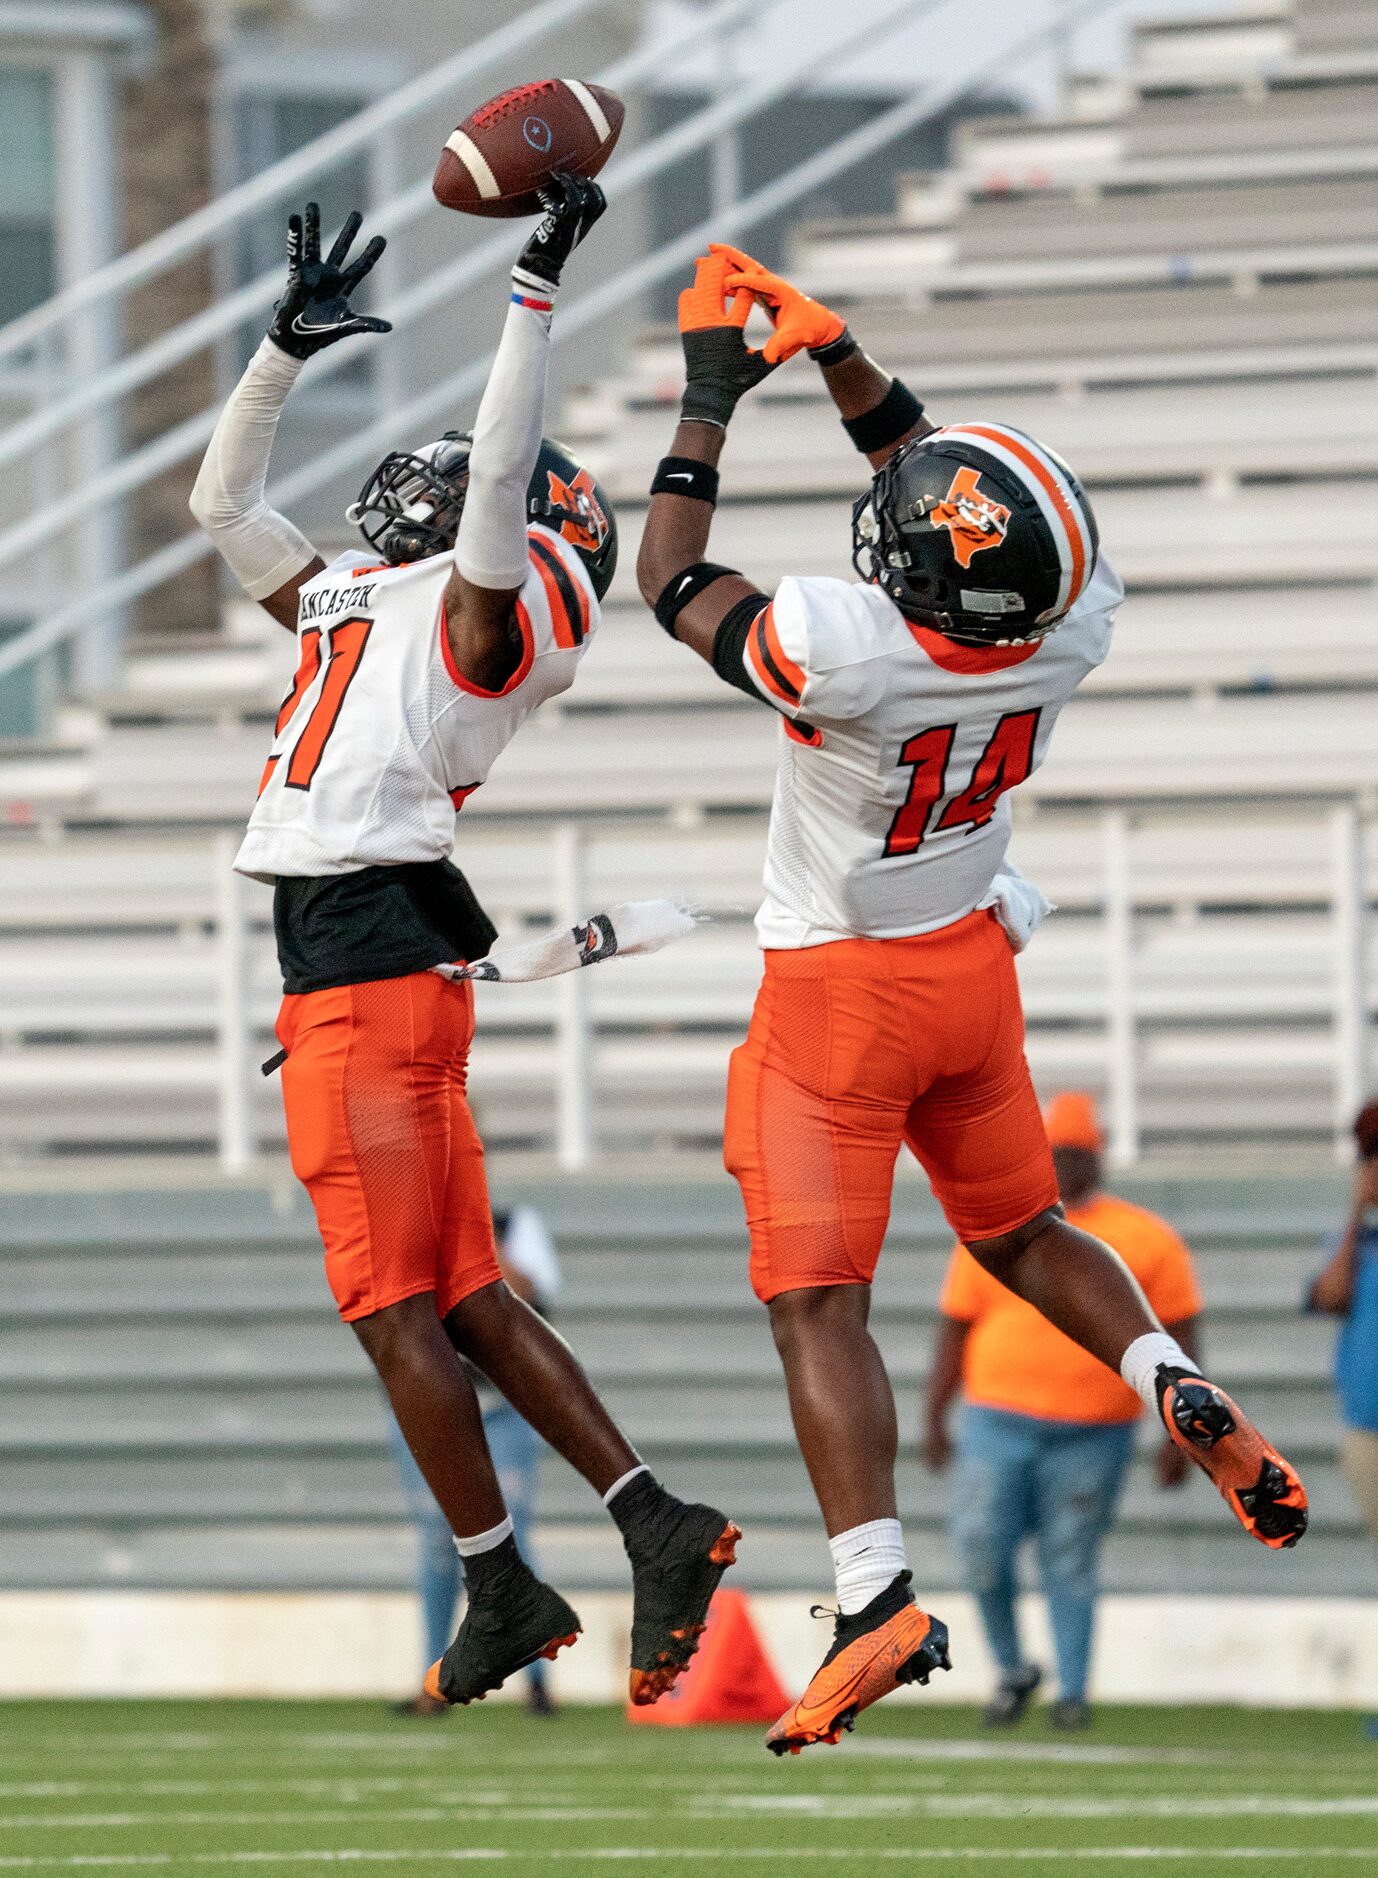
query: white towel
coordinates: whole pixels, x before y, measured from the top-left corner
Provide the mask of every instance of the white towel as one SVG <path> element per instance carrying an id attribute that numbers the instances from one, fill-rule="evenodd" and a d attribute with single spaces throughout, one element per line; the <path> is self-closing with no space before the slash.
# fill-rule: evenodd
<path id="1" fill-rule="evenodd" d="M 618 904 L 580 924 L 525 942 L 499 946 L 484 959 L 462 966 L 439 964 L 431 969 L 451 979 L 514 983 L 549 978 L 616 957 L 640 956 L 654 952 L 691 933 L 698 922 L 693 914 L 669 900 L 652 900 Z"/>
<path id="2" fill-rule="evenodd" d="M 1054 906 L 1034 883 L 1028 880 L 1013 862 L 1006 860 L 979 907 L 993 910 L 1016 955 L 1025 948 Z"/>

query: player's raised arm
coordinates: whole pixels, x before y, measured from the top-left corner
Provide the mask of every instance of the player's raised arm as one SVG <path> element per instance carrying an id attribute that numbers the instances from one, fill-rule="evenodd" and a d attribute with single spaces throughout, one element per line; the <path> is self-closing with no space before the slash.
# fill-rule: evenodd
<path id="1" fill-rule="evenodd" d="M 289 630 L 296 629 L 299 588 L 325 565 L 314 548 L 289 520 L 271 508 L 264 495 L 269 461 L 282 408 L 308 357 L 352 334 L 391 331 L 389 322 L 355 313 L 348 302 L 386 247 L 384 237 L 374 237 L 351 264 L 347 256 L 363 220 L 357 212 L 349 216 L 326 259 L 321 258 L 318 204 L 310 202 L 303 215 L 291 214 L 288 225 L 288 284 L 268 332 L 220 416 L 191 495 L 189 507 L 247 593 Z"/>
<path id="2" fill-rule="evenodd" d="M 923 414 L 923 406 L 901 381 L 889 375 L 868 356 L 850 332 L 843 318 L 737 248 L 715 243 L 711 251 L 730 259 L 734 265 L 725 282 L 728 292 L 747 292 L 768 311 L 776 330 L 763 348 L 763 355 L 772 365 L 783 363 L 802 349 L 818 364 L 851 440 L 877 470 L 902 445 L 933 430 Z"/>
<path id="3" fill-rule="evenodd" d="M 528 574 L 528 488 L 542 444 L 552 311 L 564 264 L 606 208 L 605 197 L 596 182 L 557 173 L 540 192 L 546 214 L 519 257 L 512 274 L 511 302 L 498 352 L 476 417 L 468 466 L 469 480 L 455 546 L 455 569 L 446 591 L 446 625 L 453 659 L 462 675 L 487 690 L 500 690 L 518 666 L 523 652 L 514 604 Z"/>
<path id="4" fill-rule="evenodd" d="M 741 397 L 775 368 L 772 361 L 746 344 L 743 330 L 752 305 L 750 294 L 727 295 L 726 280 L 736 263 L 723 254 L 711 254 L 697 260 L 694 284 L 679 296 L 679 322 L 686 364 L 686 387 L 671 452 L 656 468 L 638 562 L 638 581 L 642 594 L 664 630 L 699 653 L 728 682 L 759 698 L 742 665 L 741 648 L 751 623 L 767 604 L 767 597 L 741 573 L 705 559 L 718 488 L 718 463 L 729 421 Z"/>

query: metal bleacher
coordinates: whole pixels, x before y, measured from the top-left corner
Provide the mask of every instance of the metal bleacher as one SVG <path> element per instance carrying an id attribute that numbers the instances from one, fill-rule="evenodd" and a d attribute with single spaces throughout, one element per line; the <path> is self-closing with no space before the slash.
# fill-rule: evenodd
<path id="1" fill-rule="evenodd" d="M 1111 658 L 1062 718 L 1049 764 L 1019 796 L 1015 855 L 1060 907 L 1021 962 L 1036 1077 L 1105 1091 L 1130 1193 L 1167 1212 L 1202 1256 L 1214 1364 L 1307 1468 L 1319 1540 L 1284 1562 L 1241 1542 L 1203 1482 L 1160 1502 L 1142 1465 L 1108 1558 L 1108 1582 L 1125 1590 L 1195 1582 L 1250 1590 L 1373 1591 L 1375 1566 L 1336 1471 L 1328 1327 L 1298 1317 L 1301 1284 L 1343 1195 L 1330 1150 L 1372 1067 L 1378 960 L 1363 947 L 1378 888 L 1378 16 L 1369 0 L 1252 0 L 1215 18 L 1141 24 L 1123 73 L 1073 85 L 1063 117 L 968 122 L 940 176 L 901 177 L 893 216 L 797 229 L 792 265 L 943 418 L 980 408 L 1036 431 L 1082 470 L 1129 593 Z M 45 737 L 0 750 L 0 1504 L 0 1585 L 399 1585 L 410 1561 L 374 1383 L 328 1311 L 309 1211 L 285 1169 L 278 1090 L 257 1077 L 278 995 L 265 890 L 231 884 L 228 867 L 293 650 L 257 609 L 235 600 L 182 634 L 132 639 L 118 682 L 69 696 Z M 775 723 L 666 641 L 635 596 L 632 569 L 650 468 L 669 438 L 681 369 L 675 334 L 650 327 L 615 373 L 572 398 L 562 425 L 618 500 L 624 569 L 577 688 L 530 723 L 463 814 L 456 853 L 506 934 L 644 893 L 674 892 L 712 916 L 682 947 L 580 976 L 574 1022 L 566 986 L 484 987 L 473 1081 L 503 1194 L 542 1204 L 559 1235 L 569 1280 L 560 1323 L 653 1462 L 746 1515 L 743 1578 L 758 1585 L 814 1584 L 826 1566 L 762 1314 L 749 1296 L 736 1191 L 713 1171 L 727 1054 L 743 1033 L 759 968 L 750 935 L 775 758 Z M 734 422 L 713 551 L 768 584 L 788 572 L 846 573 L 857 462 L 802 362 L 773 378 Z M 912 1431 L 946 1235 L 925 1191 L 905 1175 L 876 1308 Z M 615 1549 L 590 1495 L 551 1461 L 542 1554 L 565 1583 L 621 1583 Z M 925 1584 L 951 1583 L 939 1488 L 905 1462 L 902 1505 Z M 344 544 L 343 525 L 323 521 L 322 550 Z M 588 1126 L 562 1133 L 572 1097 Z"/>
<path id="2" fill-rule="evenodd" d="M 899 179 L 896 213 L 881 223 L 801 226 L 794 261 L 807 283 L 837 298 L 874 354 L 911 378 L 939 417 L 981 406 L 1048 438 L 1088 479 L 1106 544 L 1130 589 L 1113 656 L 1063 717 L 1049 764 L 1020 795 L 1017 855 L 1064 907 L 1023 962 L 1036 1073 L 1089 1080 L 1135 1110 L 1117 1134 L 1123 1153 L 1196 1141 L 1326 1144 L 1364 1084 L 1378 983 L 1354 925 L 1378 893 L 1378 735 L 1378 223 L 1378 48 L 1359 8 L 1341 48 L 1305 38 L 1310 6 L 1259 6 L 1214 25 L 1143 26 L 1124 76 L 1075 88 L 1065 119 L 1006 118 L 965 124 L 946 172 Z M 276 989 L 262 894 L 241 895 L 249 952 L 242 1048 L 225 1048 L 223 846 L 243 817 L 291 658 L 290 642 L 255 608 L 233 601 L 214 630 L 132 643 L 119 687 L 73 703 L 54 743 L 0 754 L 0 797 L 11 801 L 11 876 L 38 882 L 1 921 L 0 1150 L 17 1157 L 124 1149 L 225 1153 L 224 1109 L 238 1105 L 248 1150 L 281 1144 L 275 1090 L 224 1084 L 263 1052 Z M 775 760 L 775 725 L 656 632 L 635 593 L 632 570 L 649 473 L 669 434 L 680 369 L 676 335 L 648 329 L 619 374 L 579 392 L 561 422 L 619 503 L 624 570 L 578 688 L 529 727 L 465 810 L 457 852 L 507 928 L 588 910 L 606 893 L 677 893 L 712 910 L 716 924 L 674 952 L 585 987 L 583 1082 L 605 1149 L 701 1148 L 713 1135 L 726 1056 L 748 1013 L 755 968 L 746 927 Z M 788 572 L 846 573 L 857 467 L 816 376 L 797 364 L 770 381 L 735 420 L 713 550 L 768 585 Z M 557 1092 L 572 1060 L 553 991 L 489 995 L 475 1080 L 497 1143 L 556 1146 Z M 565 824 L 583 834 L 581 903 L 569 906 L 550 858 Z M 1107 867 L 1123 832 L 1128 920 L 1117 928 Z M 111 887 L 103 905 L 75 885 L 89 866 Z M 1286 111 L 1290 140 L 1277 145 L 1270 99 Z M 1193 868 L 1203 844 L 1231 873 Z"/>

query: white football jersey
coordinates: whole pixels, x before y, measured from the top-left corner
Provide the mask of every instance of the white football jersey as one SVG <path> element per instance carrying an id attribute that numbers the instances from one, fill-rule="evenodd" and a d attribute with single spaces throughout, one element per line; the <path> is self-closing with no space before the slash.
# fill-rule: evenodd
<path id="1" fill-rule="evenodd" d="M 334 876 L 368 866 L 446 860 L 453 846 L 455 816 L 532 710 L 569 687 L 600 615 L 597 598 L 578 552 L 553 530 L 530 528 L 530 566 L 515 608 L 525 647 L 519 667 L 501 692 L 486 692 L 460 675 L 453 663 L 443 616 L 443 596 L 455 563 L 449 553 L 398 567 L 367 565 L 363 550 L 344 554 L 302 587 L 298 623 L 300 661 L 292 688 L 281 708 L 258 799 L 236 862 L 236 870 L 255 878 Z"/>
<path id="2" fill-rule="evenodd" d="M 828 578 L 786 578 L 747 636 L 746 665 L 756 687 L 785 717 L 757 933 L 763 948 L 800 948 L 852 937 L 896 938 L 937 930 L 992 902 L 992 887 L 1005 862 L 1011 822 L 1007 794 L 1042 763 L 1058 713 L 1085 675 L 1104 660 L 1123 586 L 1104 560 L 1058 630 L 1033 646 L 977 650 L 911 623 L 880 588 Z"/>

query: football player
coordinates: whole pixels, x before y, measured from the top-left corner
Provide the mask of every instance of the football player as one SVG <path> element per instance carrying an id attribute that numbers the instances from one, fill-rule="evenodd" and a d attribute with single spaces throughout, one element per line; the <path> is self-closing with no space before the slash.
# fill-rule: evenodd
<path id="1" fill-rule="evenodd" d="M 1305 1495 L 1297 1475 L 1164 1331 L 1125 1265 L 1100 1241 L 1067 1225 L 1028 1068 L 1014 957 L 1047 905 L 1007 861 L 1011 791 L 1042 762 L 1059 709 L 1106 654 L 1122 586 L 1099 551 L 1094 515 L 1075 477 L 1048 449 L 1003 423 L 931 424 L 913 393 L 870 360 L 839 317 L 735 249 L 714 245 L 678 304 L 688 381 L 672 452 L 657 468 L 637 572 L 662 628 L 711 663 L 721 677 L 783 718 L 759 927 L 765 970 L 747 1040 L 731 1058 L 724 1153 L 747 1204 L 753 1286 L 769 1310 L 798 1437 L 831 1539 L 839 1606 L 833 1645 L 804 1696 L 769 1732 L 776 1753 L 836 1739 L 872 1701 L 947 1664 L 946 1629 L 915 1606 L 895 1498 L 896 1412 L 888 1377 L 867 1326 L 872 1280 L 890 1211 L 893 1170 L 902 1141 L 920 1160 L 954 1231 L 986 1269 L 1133 1386 L 1179 1446 L 1208 1472 L 1245 1528 L 1271 1548 L 1294 1545 L 1306 1527 Z M 809 350 L 874 480 L 853 509 L 854 561 L 862 581 L 786 578 L 771 598 L 739 572 L 706 559 L 727 424 L 741 395 L 799 350 Z M 775 331 L 761 352 L 747 346 L 743 329 L 754 303 L 768 311 Z"/>
<path id="2" fill-rule="evenodd" d="M 221 416 L 196 485 L 191 506 L 247 592 L 299 638 L 300 666 L 281 710 L 237 870 L 274 884 L 274 920 L 286 992 L 278 1024 L 291 1163 L 313 1199 L 336 1303 L 375 1365 L 410 1448 L 455 1535 L 470 1599 L 457 1638 L 426 1679 L 431 1694 L 465 1704 L 576 1638 L 576 1612 L 519 1557 L 464 1362 L 467 1357 L 603 1497 L 623 1536 L 634 1573 L 631 1699 L 653 1702 L 686 1666 L 739 1531 L 712 1507 L 684 1504 L 661 1487 L 613 1423 L 566 1344 L 500 1279 L 482 1152 L 464 1089 L 473 1025 L 473 986 L 439 970 L 485 957 L 494 931 L 450 857 L 457 812 L 533 709 L 571 685 L 615 567 L 615 519 L 590 475 L 542 435 L 551 316 L 563 265 L 605 208 L 596 184 L 558 176 L 543 197 L 547 213 L 517 260 L 503 336 L 473 430 L 385 458 L 349 512 L 368 542 L 329 565 L 263 495 L 271 446 L 283 403 L 310 355 L 355 333 L 388 331 L 386 322 L 354 313 L 349 301 L 385 245 L 376 237 L 351 264 L 356 214 L 322 261 L 316 205 L 289 222 L 289 280 L 269 332 Z"/>

